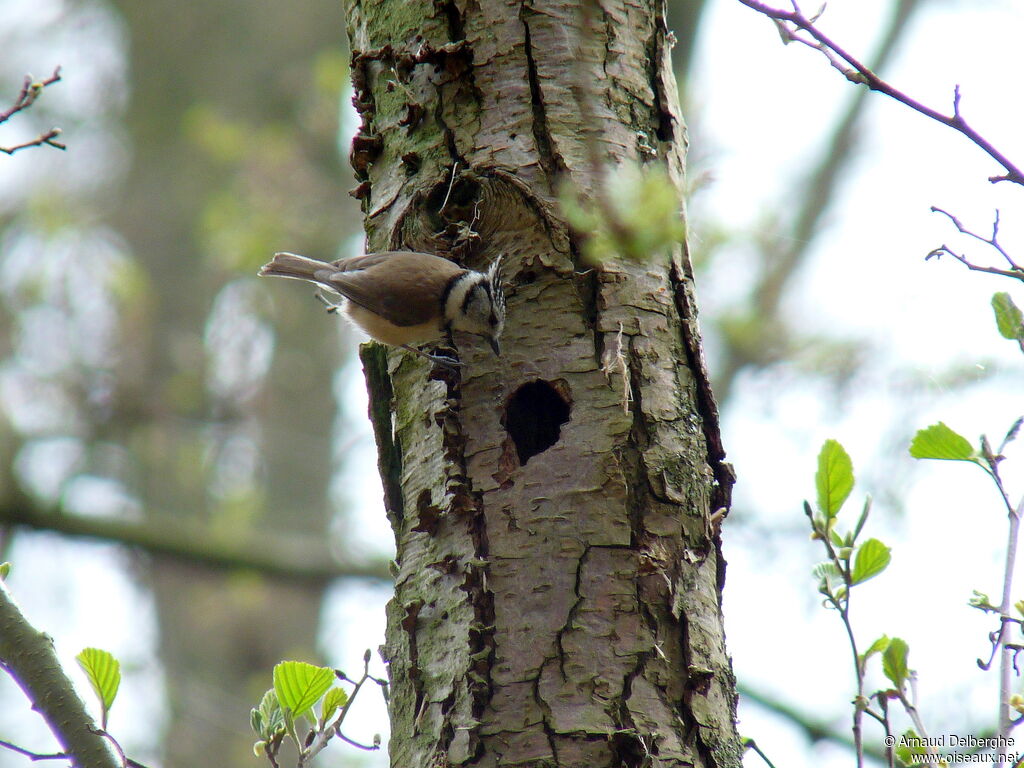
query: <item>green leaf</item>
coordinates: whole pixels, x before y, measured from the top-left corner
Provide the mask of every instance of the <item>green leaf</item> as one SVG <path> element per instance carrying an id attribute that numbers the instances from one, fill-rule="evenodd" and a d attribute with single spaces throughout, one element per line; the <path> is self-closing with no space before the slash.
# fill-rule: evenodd
<path id="1" fill-rule="evenodd" d="M 860 516 L 851 537 L 851 543 L 855 541 L 862 531 L 870 513 L 872 501 L 870 494 L 865 499 L 864 505 Z"/>
<path id="2" fill-rule="evenodd" d="M 0 579 L 6 580 L 10 572 L 12 567 L 10 562 L 4 562 L 0 564 Z"/>
<path id="3" fill-rule="evenodd" d="M 866 663 L 871 656 L 877 653 L 882 653 L 888 648 L 890 641 L 889 637 L 887 635 L 883 634 L 871 644 L 861 657 L 862 664 Z"/>
<path id="4" fill-rule="evenodd" d="M 851 575 L 851 584 L 857 584 L 862 583 L 881 573 L 889 565 L 891 558 L 891 549 L 878 539 L 872 538 L 864 542 L 857 550 Z"/>
<path id="5" fill-rule="evenodd" d="M 904 742 L 900 741 L 894 751 L 895 756 L 900 766 L 910 766 L 916 764 L 915 756 L 911 749 Z"/>
<path id="6" fill-rule="evenodd" d="M 998 453 L 1002 454 L 1008 444 L 1014 441 L 1018 435 L 1024 422 L 1024 416 L 1017 419 L 1011 426 L 1004 437 L 1000 445 Z"/>
<path id="7" fill-rule="evenodd" d="M 839 442 L 830 439 L 824 443 L 818 457 L 818 468 L 815 476 L 818 506 L 828 519 L 834 518 L 851 492 L 854 482 L 853 467 L 850 458 Z"/>
<path id="8" fill-rule="evenodd" d="M 109 652 L 94 648 L 85 648 L 76 657 L 77 662 L 85 673 L 90 684 L 100 701 L 102 714 L 101 719 L 103 728 L 106 728 L 107 715 L 117 695 L 121 678 L 119 662 Z"/>
<path id="9" fill-rule="evenodd" d="M 988 595 L 977 590 L 972 590 L 972 597 L 968 600 L 968 605 L 984 612 L 998 612 L 999 608 L 993 605 Z"/>
<path id="10" fill-rule="evenodd" d="M 348 700 L 348 696 L 344 689 L 340 688 L 331 688 L 327 693 L 324 699 L 322 711 L 322 721 L 326 724 L 337 710 L 345 706 Z"/>
<path id="11" fill-rule="evenodd" d="M 812 572 L 816 579 L 841 579 L 841 573 L 832 561 L 823 561 L 813 567 Z"/>
<path id="12" fill-rule="evenodd" d="M 907 757 L 904 761 L 907 765 L 913 765 L 918 763 L 914 758 L 925 755 L 927 751 L 924 741 L 913 729 L 907 729 L 896 742 L 902 745 L 901 749 L 904 750 Z"/>
<path id="13" fill-rule="evenodd" d="M 268 689 L 262 698 L 258 709 L 251 710 L 251 724 L 254 730 L 263 740 L 270 741 L 280 732 L 284 730 L 284 717 L 274 689 Z"/>
<path id="14" fill-rule="evenodd" d="M 250 724 L 254 732 L 258 735 L 262 735 L 264 731 L 263 728 L 263 718 L 261 713 L 257 708 L 252 708 L 250 714 Z"/>
<path id="15" fill-rule="evenodd" d="M 1024 341 L 1024 313 L 1017 307 L 1008 293 L 1000 292 L 993 295 L 991 301 L 999 333 L 1006 339 L 1017 341 Z"/>
<path id="16" fill-rule="evenodd" d="M 909 648 L 907 643 L 900 638 L 893 637 L 883 653 L 883 671 L 885 675 L 894 685 L 898 690 L 902 690 L 909 674 L 908 663 Z"/>
<path id="17" fill-rule="evenodd" d="M 947 426 L 942 421 L 917 432 L 910 446 L 910 453 L 912 457 L 920 459 L 928 459 L 966 461 L 974 462 L 978 461 L 978 456 L 968 440 Z"/>
<path id="18" fill-rule="evenodd" d="M 286 661 L 275 665 L 273 672 L 274 689 L 281 707 L 288 709 L 294 719 L 306 714 L 310 709 L 327 691 L 333 683 L 335 677 L 332 669 L 295 661 Z"/>

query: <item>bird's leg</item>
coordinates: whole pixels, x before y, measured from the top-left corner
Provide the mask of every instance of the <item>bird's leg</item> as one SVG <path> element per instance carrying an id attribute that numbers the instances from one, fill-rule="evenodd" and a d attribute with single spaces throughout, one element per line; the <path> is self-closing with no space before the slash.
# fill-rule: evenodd
<path id="1" fill-rule="evenodd" d="M 327 312 L 333 314 L 338 312 L 342 307 L 341 303 L 333 301 L 325 295 L 321 289 L 319 289 L 314 293 L 315 298 L 323 304 L 326 308 Z"/>
<path id="2" fill-rule="evenodd" d="M 412 352 L 425 358 L 433 363 L 455 370 L 464 365 L 462 362 L 453 357 L 442 355 L 437 355 L 428 353 L 409 345 L 399 345 L 406 350 Z"/>

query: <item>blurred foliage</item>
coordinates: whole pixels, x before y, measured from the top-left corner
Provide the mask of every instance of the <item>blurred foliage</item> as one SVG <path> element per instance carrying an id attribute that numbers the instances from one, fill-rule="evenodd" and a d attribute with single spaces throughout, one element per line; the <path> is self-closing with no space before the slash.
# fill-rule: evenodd
<path id="1" fill-rule="evenodd" d="M 359 210 L 349 197 L 338 117 L 348 94 L 342 8 L 327 0 L 305 5 L 301 14 L 273 0 L 216 0 L 188 10 L 170 2 L 110 4 L 101 0 L 47 1 L 0 31 L 0 76 L 18 83 L 27 61 L 34 69 L 54 55 L 66 67 L 64 88 L 34 118 L 61 122 L 75 146 L 59 163 L 46 158 L 8 163 L 21 176 L 18 185 L 0 184 L 0 408 L 0 507 L 34 502 L 42 509 L 164 525 L 169 517 L 207 526 L 209 541 L 254 529 L 302 534 L 325 562 L 333 443 L 330 378 L 341 359 L 333 322 L 306 293 L 264 290 L 254 273 L 269 254 L 286 247 L 330 256 L 359 229 Z M 169 698 L 168 733 L 190 733 L 165 745 L 166 765 L 249 765 L 248 742 L 238 725 L 246 720 L 248 689 L 286 651 L 313 655 L 322 587 L 230 578 L 160 557 L 135 560 L 154 596 Z M 211 690 L 224 692 L 212 718 L 202 696 Z M 224 731 L 236 734 L 234 747 L 224 742 Z"/>
<path id="2" fill-rule="evenodd" d="M 575 189 L 567 184 L 562 188 L 559 198 L 564 216 L 583 243 L 583 255 L 593 266 L 618 258 L 638 263 L 646 263 L 664 259 L 685 239 L 686 231 L 677 190 L 663 167 L 622 164 L 611 171 L 606 178 L 601 199 L 592 201 L 581 199 Z"/>

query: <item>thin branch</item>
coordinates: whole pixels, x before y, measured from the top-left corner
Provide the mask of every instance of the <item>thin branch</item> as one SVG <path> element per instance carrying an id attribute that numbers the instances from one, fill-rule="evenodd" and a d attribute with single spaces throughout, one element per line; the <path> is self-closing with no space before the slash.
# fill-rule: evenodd
<path id="1" fill-rule="evenodd" d="M 742 4 L 780 23 L 780 31 L 789 39 L 809 46 L 819 51 L 852 82 L 866 85 L 869 89 L 883 93 L 913 110 L 962 134 L 991 157 L 1005 169 L 1006 174 L 989 177 L 990 182 L 1010 181 L 1024 186 L 1024 173 L 1014 163 L 969 125 L 960 112 L 960 86 L 954 88 L 953 115 L 946 115 L 919 102 L 896 88 L 881 78 L 819 30 L 812 19 L 806 18 L 795 4 L 792 11 L 773 8 L 755 0 L 737 0 Z M 815 42 L 799 36 L 787 27 L 786 23 L 792 24 L 798 29 L 806 31 Z"/>
<path id="2" fill-rule="evenodd" d="M 66 150 L 66 145 L 54 140 L 61 135 L 61 128 L 54 127 L 45 133 L 40 135 L 36 139 L 8 147 L 0 146 L 0 151 L 8 155 L 12 155 L 17 151 L 37 146 L 47 145 L 62 150 Z"/>
<path id="3" fill-rule="evenodd" d="M 45 754 L 37 753 L 28 750 L 6 741 L 0 739 L 0 747 L 4 748 L 19 754 L 28 758 L 32 761 L 41 761 L 62 759 L 66 759 L 70 756 L 65 752 Z"/>
<path id="4" fill-rule="evenodd" d="M 103 716 L 104 726 L 95 732 L 107 739 L 117 754 L 121 764 L 122 768 L 128 768 L 130 763 L 123 749 L 119 743 L 106 729 L 106 709 L 104 708 Z"/>
<path id="5" fill-rule="evenodd" d="M 380 744 L 376 744 L 366 745 L 356 741 L 346 736 L 338 730 L 337 736 L 343 741 L 353 746 L 366 751 L 374 751 L 380 749 Z"/>
<path id="6" fill-rule="evenodd" d="M 962 254 L 957 253 L 944 244 L 929 253 L 925 258 L 939 257 L 943 255 L 947 255 L 951 256 L 966 266 L 969 270 L 987 273 L 1019 280 L 1024 281 L 1024 273 L 992 267 L 988 267 L 975 264 L 971 262 Z"/>
<path id="7" fill-rule="evenodd" d="M 45 88 L 61 80 L 61 69 L 58 65 L 50 77 L 41 81 L 36 81 L 30 76 L 26 76 L 22 87 L 15 101 L 11 107 L 0 113 L 0 126 L 16 114 L 31 107 Z M 62 150 L 66 150 L 66 145 L 55 140 L 61 133 L 60 128 L 54 127 L 30 141 L 8 147 L 0 146 L 0 152 L 11 155 L 20 150 L 38 146 L 47 145 Z"/>
<path id="8" fill-rule="evenodd" d="M 1016 262 L 1002 246 L 998 240 L 1000 217 L 998 209 L 994 218 L 991 237 L 986 237 L 965 228 L 957 217 L 950 213 L 933 205 L 931 211 L 945 215 L 961 234 L 968 236 L 985 244 L 996 250 L 1009 265 L 1009 269 L 1004 269 L 979 265 L 973 263 L 964 255 L 957 253 L 944 244 L 932 251 L 926 256 L 926 260 L 933 257 L 938 258 L 945 254 L 950 255 L 971 270 L 987 273 L 1024 281 L 1024 268 Z"/>
<path id="9" fill-rule="evenodd" d="M 14 115 L 32 105 L 41 93 L 44 88 L 61 80 L 61 69 L 59 65 L 48 79 L 41 81 L 34 81 L 31 76 L 26 76 L 21 90 L 13 105 L 7 110 L 0 113 L 0 124 L 6 122 Z"/>

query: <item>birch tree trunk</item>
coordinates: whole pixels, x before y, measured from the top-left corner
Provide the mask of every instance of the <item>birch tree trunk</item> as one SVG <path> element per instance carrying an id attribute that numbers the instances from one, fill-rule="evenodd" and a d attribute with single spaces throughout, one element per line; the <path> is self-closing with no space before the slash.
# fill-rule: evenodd
<path id="1" fill-rule="evenodd" d="M 509 311 L 500 359 L 472 337 L 455 337 L 464 367 L 456 375 L 405 353 L 370 345 L 363 352 L 389 517 L 396 535 L 398 571 L 384 651 L 393 684 L 391 762 L 396 768 L 439 766 L 739 766 L 734 681 L 725 648 L 720 602 L 724 571 L 715 522 L 727 510 L 732 473 L 723 459 L 717 415 L 701 357 L 688 255 L 684 250 L 644 265 L 617 261 L 589 270 L 555 203 L 562 180 L 593 200 L 599 193 L 595 157 L 612 167 L 628 162 L 659 164 L 681 189 L 686 138 L 677 103 L 663 0 L 591 0 L 584 14 L 579 0 L 347 0 L 356 105 L 363 120 L 351 152 L 371 250 L 399 248 L 439 253 L 479 269 L 503 252 Z"/>

